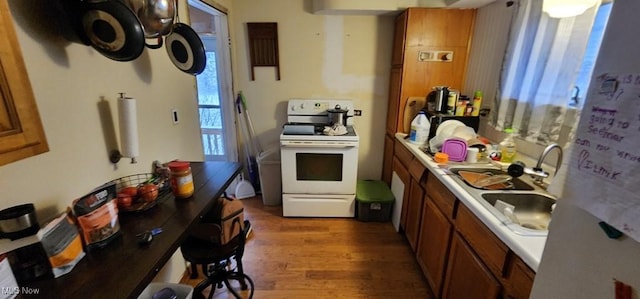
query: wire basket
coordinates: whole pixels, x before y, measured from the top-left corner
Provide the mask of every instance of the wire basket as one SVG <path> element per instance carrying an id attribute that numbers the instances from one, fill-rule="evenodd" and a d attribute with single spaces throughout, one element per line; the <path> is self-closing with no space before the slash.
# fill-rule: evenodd
<path id="1" fill-rule="evenodd" d="M 115 183 L 118 196 L 118 209 L 122 212 L 140 212 L 145 211 L 155 206 L 160 198 L 170 192 L 170 186 L 169 182 L 160 177 L 155 176 L 150 173 L 144 173 L 140 174 L 136 174 L 123 177 L 110 181 Z M 156 186 L 156 188 L 146 188 L 142 186 L 152 184 Z M 130 198 L 130 200 L 121 199 L 123 197 L 127 197 L 127 194 Z"/>

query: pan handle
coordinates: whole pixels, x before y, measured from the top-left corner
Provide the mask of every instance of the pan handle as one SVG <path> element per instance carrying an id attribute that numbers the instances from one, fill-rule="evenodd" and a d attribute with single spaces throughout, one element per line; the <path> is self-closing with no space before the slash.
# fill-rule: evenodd
<path id="1" fill-rule="evenodd" d="M 162 47 L 163 45 L 163 40 L 162 36 L 159 36 L 157 39 L 157 44 L 153 45 L 149 44 L 145 42 L 145 46 L 148 48 L 153 49 L 158 49 Z"/>

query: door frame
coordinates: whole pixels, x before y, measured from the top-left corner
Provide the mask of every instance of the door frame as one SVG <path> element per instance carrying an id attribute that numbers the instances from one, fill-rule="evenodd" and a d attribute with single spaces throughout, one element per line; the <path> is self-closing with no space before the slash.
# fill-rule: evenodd
<path id="1" fill-rule="evenodd" d="M 221 109 L 225 142 L 225 151 L 228 161 L 239 162 L 239 157 L 237 146 L 238 142 L 237 139 L 235 100 L 233 92 L 232 67 L 231 64 L 231 42 L 229 32 L 227 10 L 214 2 L 210 0 L 187 0 L 188 5 L 201 10 L 211 15 L 215 26 L 216 46 L 216 66 Z"/>

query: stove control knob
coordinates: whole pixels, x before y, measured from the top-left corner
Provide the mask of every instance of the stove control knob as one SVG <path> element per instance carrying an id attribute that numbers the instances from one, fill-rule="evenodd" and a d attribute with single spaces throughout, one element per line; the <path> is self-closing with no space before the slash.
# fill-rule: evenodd
<path id="1" fill-rule="evenodd" d="M 300 108 L 303 109 L 304 109 L 304 103 L 302 103 L 301 105 L 300 103 Z"/>

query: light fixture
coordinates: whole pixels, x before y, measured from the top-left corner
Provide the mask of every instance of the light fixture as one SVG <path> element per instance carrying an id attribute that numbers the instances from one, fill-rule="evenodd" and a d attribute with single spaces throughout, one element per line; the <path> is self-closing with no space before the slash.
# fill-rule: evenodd
<path id="1" fill-rule="evenodd" d="M 589 8 L 596 4 L 597 0 L 543 0 L 543 11 L 549 14 L 550 17 L 554 18 L 558 18 L 573 17 L 579 15 L 583 13 Z"/>

